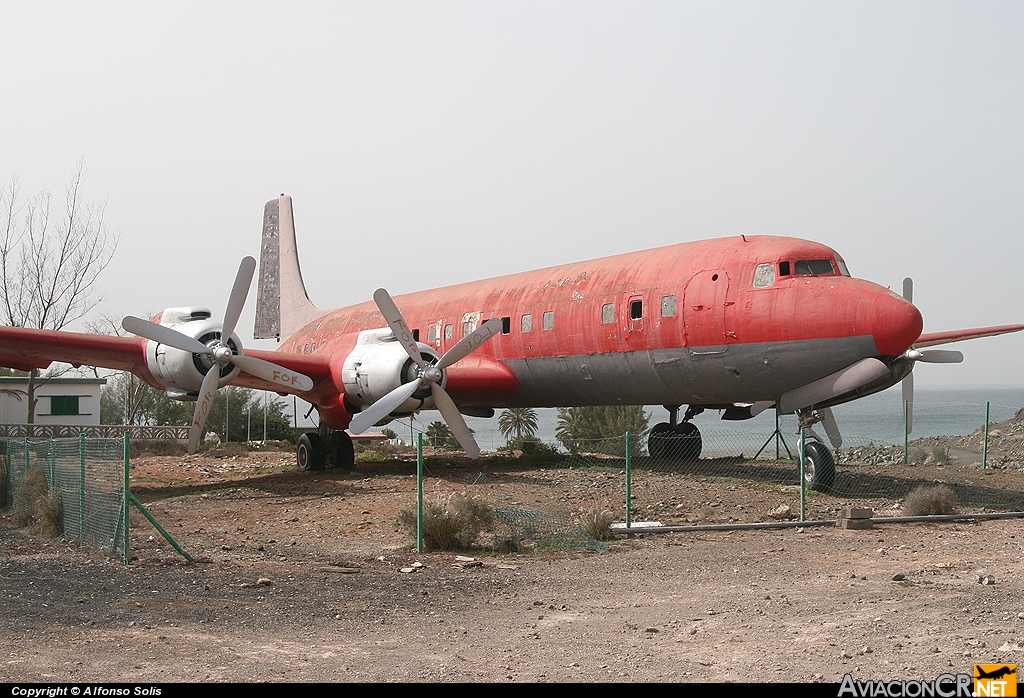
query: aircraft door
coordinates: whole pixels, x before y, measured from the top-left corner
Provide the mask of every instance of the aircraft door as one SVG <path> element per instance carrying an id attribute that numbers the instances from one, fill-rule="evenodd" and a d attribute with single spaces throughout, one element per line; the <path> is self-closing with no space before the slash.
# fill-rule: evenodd
<path id="1" fill-rule="evenodd" d="M 731 304 L 729 297 L 729 275 L 723 268 L 699 271 L 687 283 L 684 291 L 683 312 L 687 345 L 691 350 L 703 347 L 722 347 L 735 341 L 729 334 L 728 309 Z"/>

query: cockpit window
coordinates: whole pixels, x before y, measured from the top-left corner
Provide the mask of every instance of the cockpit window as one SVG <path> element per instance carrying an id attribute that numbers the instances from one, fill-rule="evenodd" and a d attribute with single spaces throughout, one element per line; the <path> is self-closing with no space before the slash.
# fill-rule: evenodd
<path id="1" fill-rule="evenodd" d="M 842 258 L 837 255 L 836 258 L 836 262 L 839 269 L 840 274 L 847 277 L 851 276 L 849 272 L 845 262 Z"/>
<path id="2" fill-rule="evenodd" d="M 756 268 L 753 283 L 753 288 L 761 288 L 768 287 L 774 284 L 775 278 L 775 270 L 773 264 L 759 264 Z"/>
<path id="3" fill-rule="evenodd" d="M 794 273 L 797 275 L 832 275 L 836 274 L 831 261 L 832 260 L 801 260 L 794 263 Z"/>

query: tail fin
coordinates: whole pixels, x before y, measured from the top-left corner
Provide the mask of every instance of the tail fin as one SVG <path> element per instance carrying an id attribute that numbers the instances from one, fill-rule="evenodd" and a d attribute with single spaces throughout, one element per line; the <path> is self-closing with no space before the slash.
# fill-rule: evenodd
<path id="1" fill-rule="evenodd" d="M 304 326 L 325 314 L 310 301 L 303 282 L 297 252 L 291 197 L 283 194 L 279 198 L 269 201 L 265 204 L 254 337 L 258 339 L 289 337 Z"/>

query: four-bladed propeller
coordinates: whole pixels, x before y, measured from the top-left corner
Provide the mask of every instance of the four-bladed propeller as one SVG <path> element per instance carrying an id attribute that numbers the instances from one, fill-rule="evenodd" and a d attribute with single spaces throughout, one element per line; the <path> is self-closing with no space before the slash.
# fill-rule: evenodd
<path id="1" fill-rule="evenodd" d="M 379 289 L 372 295 L 378 307 L 396 337 L 418 368 L 417 378 L 396 388 L 353 417 L 349 429 L 353 434 L 360 434 L 398 408 L 424 385 L 429 385 L 435 405 L 470 459 L 478 457 L 480 450 L 470 430 L 458 409 L 441 385 L 445 369 L 464 358 L 501 330 L 501 320 L 490 319 L 451 348 L 436 363 L 426 362 L 407 324 L 386 289 Z"/>
<path id="2" fill-rule="evenodd" d="M 953 350 L 917 350 L 912 347 L 903 356 L 911 362 L 911 372 L 904 377 L 901 384 L 903 401 L 906 411 L 906 434 L 912 433 L 914 393 L 913 364 L 919 361 L 927 363 L 960 363 L 965 359 L 961 352 Z M 903 297 L 909 302 L 913 303 L 913 280 L 908 277 L 903 280 Z"/>
<path id="3" fill-rule="evenodd" d="M 240 265 L 226 307 L 221 332 L 208 345 L 172 328 L 128 315 L 122 321 L 122 327 L 127 331 L 155 342 L 198 355 L 208 356 L 212 365 L 205 374 L 198 397 L 188 444 L 188 453 L 194 453 L 197 447 L 217 389 L 223 368 L 233 365 L 254 376 L 287 388 L 305 391 L 312 389 L 313 381 L 308 377 L 255 357 L 243 355 L 240 346 L 235 353 L 229 343 L 244 305 L 256 265 L 255 258 L 245 256 Z"/>

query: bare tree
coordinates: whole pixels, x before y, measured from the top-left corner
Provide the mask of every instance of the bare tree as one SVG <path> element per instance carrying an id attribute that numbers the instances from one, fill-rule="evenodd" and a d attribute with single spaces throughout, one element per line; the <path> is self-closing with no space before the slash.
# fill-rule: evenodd
<path id="1" fill-rule="evenodd" d="M 95 294 L 97 277 L 110 262 L 119 238 L 110 231 L 104 220 L 105 203 L 89 204 L 83 200 L 83 186 L 86 175 L 84 161 L 79 159 L 66 187 L 63 213 L 55 213 L 52 194 L 45 188 L 37 195 L 22 201 L 18 177 L 12 177 L 9 185 L 0 195 L 1 223 L 0 236 L 0 321 L 10 326 L 58 330 L 81 318 L 100 300 Z M 39 370 L 31 370 L 29 377 L 28 400 L 28 423 L 34 423 L 36 403 L 35 388 Z"/>

